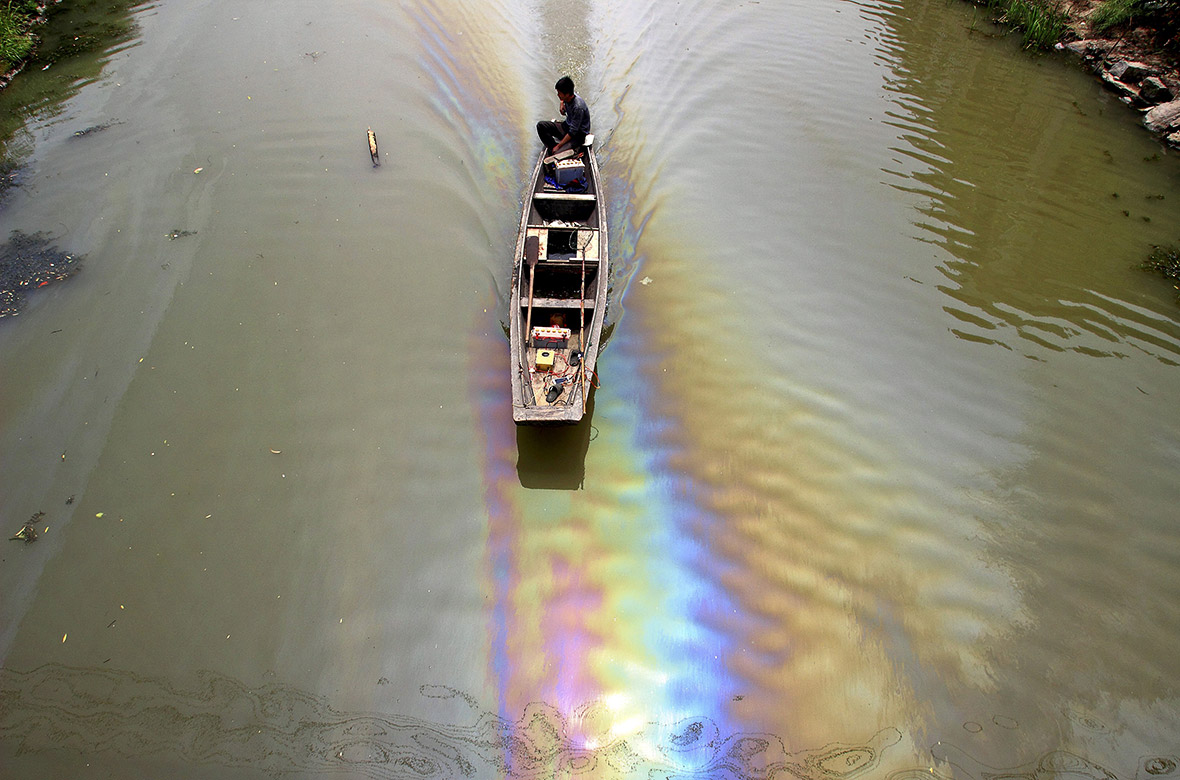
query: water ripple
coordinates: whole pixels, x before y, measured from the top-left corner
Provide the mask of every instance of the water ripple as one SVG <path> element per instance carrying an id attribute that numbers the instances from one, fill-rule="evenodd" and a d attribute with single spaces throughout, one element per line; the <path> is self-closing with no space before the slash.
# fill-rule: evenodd
<path id="1" fill-rule="evenodd" d="M 834 743 L 816 748 L 788 752 L 780 738 L 766 734 L 724 733 L 708 718 L 687 718 L 668 723 L 644 722 L 624 737 L 613 734 L 610 710 L 603 702 L 587 702 L 568 716 L 540 700 L 528 703 L 514 720 L 484 711 L 473 697 L 444 685 L 423 685 L 418 689 L 425 707 L 432 699 L 463 718 L 451 723 L 401 715 L 346 712 L 333 708 L 326 698 L 275 683 L 256 687 L 211 671 L 198 673 L 195 685 L 186 687 L 126 671 L 47 664 L 25 672 L 0 669 L 0 738 L 14 747 L 18 756 L 53 750 L 73 751 L 93 759 L 104 754 L 139 760 L 153 756 L 197 766 L 244 767 L 279 776 L 300 772 L 350 771 L 367 778 L 408 778 L 504 777 L 525 779 L 584 774 L 599 778 L 702 777 L 745 779 L 792 776 L 798 780 L 851 780 L 879 767 L 884 753 L 903 739 L 900 731 L 887 727 L 860 744 Z"/>

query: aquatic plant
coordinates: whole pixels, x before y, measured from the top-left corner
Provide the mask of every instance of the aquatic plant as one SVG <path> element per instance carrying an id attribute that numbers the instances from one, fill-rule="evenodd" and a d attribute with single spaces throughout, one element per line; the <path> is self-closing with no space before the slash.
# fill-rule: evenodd
<path id="1" fill-rule="evenodd" d="M 1141 269 L 1158 273 L 1166 278 L 1180 282 L 1180 247 L 1171 246 L 1167 247 L 1155 246 L 1147 259 L 1140 265 Z M 1180 289 L 1180 284 L 1177 284 L 1175 288 Z"/>
<path id="2" fill-rule="evenodd" d="M 27 544 L 34 542 L 39 537 L 35 527 L 42 521 L 45 513 L 39 511 L 32 516 L 15 535 L 9 539 L 23 541 Z"/>
<path id="3" fill-rule="evenodd" d="M 978 4 L 984 5 L 996 15 L 998 22 L 1012 26 L 1021 32 L 1023 45 L 1027 48 L 1049 49 L 1068 34 L 1070 17 L 1061 0 L 973 0 Z"/>
<path id="4" fill-rule="evenodd" d="M 1021 30 L 1023 45 L 1030 48 L 1048 49 L 1064 37 L 1068 29 L 1069 15 L 1058 3 L 1051 0 L 989 0 L 989 6 L 1001 12 L 1001 20 Z"/>

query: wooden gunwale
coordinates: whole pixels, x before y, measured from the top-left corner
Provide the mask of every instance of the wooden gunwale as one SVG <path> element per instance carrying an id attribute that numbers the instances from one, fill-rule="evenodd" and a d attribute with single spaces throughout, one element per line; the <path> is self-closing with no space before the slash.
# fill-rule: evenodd
<path id="1" fill-rule="evenodd" d="M 542 155 L 538 155 L 530 180 L 531 185 L 524 199 L 515 249 L 509 311 L 511 401 L 514 422 L 524 425 L 574 424 L 585 415 L 586 391 L 582 386 L 583 370 L 588 378 L 594 377 L 605 315 L 609 270 L 608 239 L 603 192 L 595 151 L 592 147 L 585 154 L 588 172 L 589 193 L 543 192 Z M 587 240 L 586 247 L 593 245 L 599 256 L 585 259 L 587 283 L 583 301 L 578 282 L 582 260 L 576 251 L 573 258 L 542 258 L 536 263 L 537 273 L 567 273 L 572 277 L 570 290 L 561 290 L 561 297 L 537 294 L 533 302 L 533 310 L 572 311 L 576 315 L 583 306 L 585 323 L 571 340 L 570 351 L 582 347 L 582 367 L 554 404 L 548 406 L 535 390 L 538 374 L 528 371 L 536 351 L 528 346 L 525 324 L 526 294 L 530 279 L 530 270 L 523 254 L 526 235 L 551 229 L 564 232 L 592 233 L 593 241 Z M 566 204 L 572 209 L 591 202 L 594 206 L 589 216 L 571 223 L 552 225 L 533 219 L 536 201 L 546 204 Z M 580 335 L 584 345 L 577 343 Z"/>

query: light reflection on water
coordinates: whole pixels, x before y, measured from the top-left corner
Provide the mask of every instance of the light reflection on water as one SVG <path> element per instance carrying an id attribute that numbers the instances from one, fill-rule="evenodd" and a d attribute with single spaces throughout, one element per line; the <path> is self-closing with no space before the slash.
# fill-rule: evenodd
<path id="1" fill-rule="evenodd" d="M 0 670 L 0 692 L 10 706 L 0 717 L 0 726 L 17 751 L 8 766 L 18 772 L 32 765 L 28 759 L 53 748 L 51 762 L 40 761 L 40 768 L 65 773 L 79 769 L 67 756 L 106 757 L 112 768 L 125 770 L 161 754 L 182 759 L 187 770 L 241 768 L 274 776 L 313 776 L 323 772 L 376 779 L 398 777 L 433 778 L 475 777 L 544 778 L 584 775 L 605 778 L 649 777 L 772 778 L 793 777 L 799 780 L 848 780 L 863 776 L 881 776 L 891 780 L 918 780 L 923 777 L 985 779 L 999 776 L 1040 780 L 1063 776 L 1081 780 L 1169 780 L 1179 773 L 1176 755 L 1147 753 L 1118 773 L 1068 749 L 1057 748 L 1037 753 L 1018 763 L 991 764 L 973 755 L 972 748 L 1024 731 L 1021 722 L 1003 715 L 963 723 L 955 739 L 932 746 L 933 765 L 901 766 L 890 753 L 903 737 L 896 729 L 883 729 L 863 743 L 836 743 L 794 750 L 772 734 L 728 733 L 704 717 L 664 725 L 639 723 L 625 736 L 602 728 L 613 720 L 608 701 L 591 704 L 571 714 L 541 702 L 531 702 L 511 721 L 483 710 L 474 698 L 446 686 L 422 685 L 416 696 L 453 721 L 337 710 L 322 697 L 277 684 L 251 688 L 234 679 L 205 671 L 184 685 L 125 672 L 47 664 L 24 673 Z M 1104 742 L 1110 728 L 1083 712 L 1069 712 L 1061 719 L 1092 744 Z M 588 740 L 574 736 L 580 730 L 599 738 Z"/>
<path id="2" fill-rule="evenodd" d="M 174 557 L 151 568 L 158 640 L 101 668 L 112 641 L 81 636 L 55 646 L 58 611 L 86 614 L 113 594 L 74 594 L 62 566 L 52 567 L 0 677 L 3 736 L 17 775 L 32 775 L 71 754 L 129 762 L 156 755 L 177 765 L 301 774 L 341 771 L 361 776 L 664 776 L 842 778 L 1175 777 L 1176 688 L 1168 666 L 1179 630 L 1174 523 L 1176 318 L 1165 295 L 1126 271 L 1136 242 L 1164 234 L 1177 201 L 1169 157 L 1128 173 L 1104 166 L 1103 144 L 1132 162 L 1145 148 L 1095 96 L 1072 103 L 1088 83 L 1046 61 L 1030 64 L 999 41 L 960 35 L 971 9 L 915 2 L 492 6 L 422 3 L 377 16 L 383 43 L 403 43 L 391 68 L 373 67 L 377 94 L 393 91 L 409 128 L 377 110 L 389 164 L 362 179 L 327 142 L 375 86 L 360 81 L 292 100 L 310 113 L 297 129 L 270 69 L 252 71 L 251 97 L 268 101 L 260 142 L 250 168 L 226 154 L 216 208 L 246 216 L 203 223 L 197 277 L 162 314 L 161 340 L 204 328 L 223 375 L 216 383 L 160 345 L 157 379 L 137 378 L 84 503 L 115 498 L 151 517 L 157 499 L 127 500 L 125 484 L 181 485 L 179 516 L 225 494 L 214 518 L 249 516 L 225 552 L 201 525 L 139 533 Z M 612 204 L 612 326 L 589 424 L 562 433 L 518 431 L 510 423 L 500 320 L 533 114 L 551 112 L 554 71 L 569 69 L 592 104 Z M 179 385 L 192 440 L 219 442 L 178 465 L 144 467 L 130 457 L 172 413 L 149 405 Z M 342 46 L 308 32 L 306 48 L 332 43 L 314 62 L 292 49 L 280 63 L 320 91 Z M 186 569 L 197 545 L 223 565 L 214 584 Z M 245 652 L 200 638 L 227 620 Z M 316 155 L 355 179 L 324 185 Z M 247 250 L 270 256 L 224 267 L 212 261 Z M 179 638 L 160 630 L 177 610 L 189 617 Z M 283 591 L 282 612 L 244 593 Z M 286 434 L 278 461 L 256 439 Z M 566 42 L 542 62 L 530 41 Z M 230 394 L 230 377 L 252 388 L 246 402 Z M 247 577 L 240 572 L 260 556 L 275 564 Z M 279 463 L 301 477 L 295 488 L 279 482 Z M 440 351 L 431 334 L 465 334 Z M 107 576 L 130 588 L 135 567 Z M 1109 204 L 1135 202 L 1137 222 Z M 103 551 L 97 530 L 73 533 Z M 343 613 L 350 630 L 325 631 Z"/>

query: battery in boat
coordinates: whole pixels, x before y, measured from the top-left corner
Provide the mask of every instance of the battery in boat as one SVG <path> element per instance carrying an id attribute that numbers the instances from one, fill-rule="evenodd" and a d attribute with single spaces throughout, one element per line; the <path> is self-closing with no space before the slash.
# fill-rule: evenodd
<path id="1" fill-rule="evenodd" d="M 568 345 L 572 332 L 569 328 L 534 326 L 531 333 L 532 346 L 540 348 L 556 349 L 565 349 Z"/>
<path id="2" fill-rule="evenodd" d="M 583 177 L 585 172 L 584 163 L 580 160 L 563 160 L 556 163 L 555 177 L 558 184 L 563 186 L 575 180 Z"/>
<path id="3" fill-rule="evenodd" d="M 544 372 L 552 371 L 554 363 L 554 359 L 555 353 L 551 350 L 543 349 L 537 351 L 536 360 L 536 370 Z"/>

